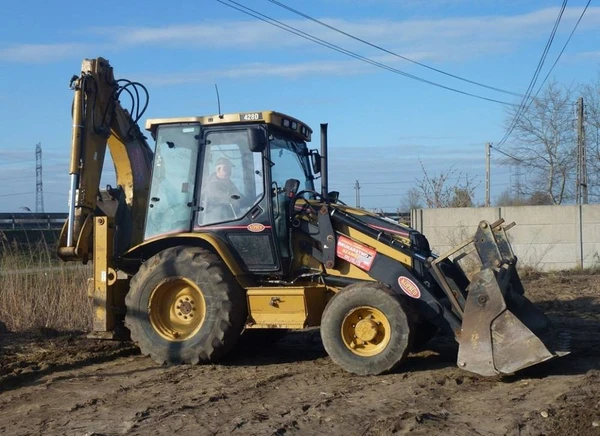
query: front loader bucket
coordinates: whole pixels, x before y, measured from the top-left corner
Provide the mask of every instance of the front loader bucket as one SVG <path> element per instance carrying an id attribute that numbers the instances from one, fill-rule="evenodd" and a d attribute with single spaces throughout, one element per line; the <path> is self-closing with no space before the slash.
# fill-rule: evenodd
<path id="1" fill-rule="evenodd" d="M 501 374 L 511 374 L 519 370 L 568 353 L 568 335 L 556 332 L 545 314 L 524 296 L 524 290 L 516 269 L 517 259 L 513 253 L 505 231 L 514 225 L 502 226 L 503 220 L 491 224 L 482 220 L 474 237 L 432 262 L 432 270 L 436 279 L 448 297 L 455 313 L 462 316 L 461 332 L 457 336 L 459 344 L 458 367 L 485 376 Z M 459 268 L 458 260 L 468 254 L 465 250 L 474 245 L 470 252 L 477 251 L 481 265 L 480 269 L 462 282 L 456 280 L 457 274 L 448 273 Z M 452 262 L 448 259 L 461 252 Z"/>
<path id="2" fill-rule="evenodd" d="M 512 267 L 498 271 L 491 268 L 484 269 L 475 274 L 468 289 L 459 343 L 458 362 L 459 367 L 478 374 L 486 376 L 501 374 L 511 374 L 519 370 L 568 353 L 567 338 L 556 333 L 545 315 L 524 296 L 512 290 L 512 282 L 519 279 L 516 270 Z M 510 281 L 501 280 L 503 273 L 514 275 Z"/>

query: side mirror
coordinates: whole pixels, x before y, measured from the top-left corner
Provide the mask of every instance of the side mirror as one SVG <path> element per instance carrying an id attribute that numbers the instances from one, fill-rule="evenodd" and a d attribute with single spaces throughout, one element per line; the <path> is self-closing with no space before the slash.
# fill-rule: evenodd
<path id="1" fill-rule="evenodd" d="M 327 195 L 328 200 L 333 203 L 337 203 L 339 198 L 339 191 L 329 191 Z"/>
<path id="2" fill-rule="evenodd" d="M 263 152 L 267 145 L 267 139 L 266 134 L 264 130 L 259 128 L 251 128 L 247 130 L 248 136 L 249 148 L 251 152 Z"/>
<path id="3" fill-rule="evenodd" d="M 321 156 L 318 151 L 314 150 L 310 150 L 310 154 L 312 169 L 314 174 L 319 174 L 321 171 Z"/>

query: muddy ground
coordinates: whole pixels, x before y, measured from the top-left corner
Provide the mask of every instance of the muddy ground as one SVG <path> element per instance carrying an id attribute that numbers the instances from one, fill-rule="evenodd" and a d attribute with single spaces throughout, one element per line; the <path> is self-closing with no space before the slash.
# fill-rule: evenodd
<path id="1" fill-rule="evenodd" d="M 0 334 L 0 434 L 21 435 L 116 435 L 120 434 L 265 435 L 386 435 L 391 434 L 438 435 L 600 435 L 600 275 L 564 273 L 545 275 L 530 275 L 524 278 L 527 293 L 554 321 L 572 335 L 572 354 L 510 376 L 487 378 L 471 374 L 456 368 L 456 346 L 446 338 L 436 338 L 421 351 L 413 354 L 397 372 L 385 376 L 363 377 L 349 375 L 334 365 L 325 354 L 317 332 L 290 334 L 277 343 L 261 349 L 251 347 L 241 348 L 220 365 L 158 367 L 148 358 L 140 356 L 131 344 L 90 340 L 81 335 L 61 334 L 50 330 L 21 334 Z"/>

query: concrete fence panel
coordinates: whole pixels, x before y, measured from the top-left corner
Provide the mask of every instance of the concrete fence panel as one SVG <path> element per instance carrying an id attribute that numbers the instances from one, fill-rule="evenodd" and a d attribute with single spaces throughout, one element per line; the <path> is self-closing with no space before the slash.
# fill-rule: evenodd
<path id="1" fill-rule="evenodd" d="M 420 209 L 411 211 L 411 226 L 422 232 L 428 239 L 433 250 L 438 253 L 443 253 L 457 244 L 473 235 L 478 224 L 483 219 L 492 222 L 502 217 L 507 223 L 515 221 L 516 225 L 508 233 L 515 253 L 519 259 L 520 264 L 544 270 L 559 270 L 580 267 L 592 267 L 600 265 L 600 205 L 532 206 L 509 207 L 472 208 Z"/>
<path id="2" fill-rule="evenodd" d="M 584 267 L 594 267 L 600 265 L 600 205 L 583 205 L 581 208 L 581 256 Z"/>

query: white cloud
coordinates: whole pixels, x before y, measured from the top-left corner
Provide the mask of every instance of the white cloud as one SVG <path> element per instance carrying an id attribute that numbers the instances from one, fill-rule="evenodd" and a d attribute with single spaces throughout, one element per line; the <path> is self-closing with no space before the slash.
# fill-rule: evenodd
<path id="1" fill-rule="evenodd" d="M 189 84 L 202 82 L 225 78 L 239 79 L 244 78 L 264 77 L 268 76 L 273 77 L 294 78 L 315 75 L 343 76 L 360 75 L 379 71 L 377 66 L 363 61 L 341 56 L 344 60 L 334 61 L 324 60 L 296 63 L 281 64 L 269 63 L 248 63 L 220 69 L 209 69 L 177 73 L 148 73 L 140 72 L 133 74 L 140 81 L 148 85 L 161 86 Z M 383 64 L 383 68 L 391 68 L 406 72 L 407 62 L 395 56 L 386 54 L 377 56 L 364 56 L 371 61 Z M 456 54 L 452 55 L 449 50 L 440 50 L 440 53 L 428 52 L 416 52 L 406 53 L 406 57 L 416 61 L 424 62 L 431 60 L 445 58 L 455 60 L 459 59 Z M 471 44 L 465 44 L 461 47 L 465 52 L 474 53 L 484 50 L 484 44 L 475 41 Z M 502 44 L 497 44 L 499 50 Z"/>
<path id="2" fill-rule="evenodd" d="M 364 63 L 356 61 L 351 62 L 345 61 L 334 62 L 329 60 L 295 64 L 277 64 L 261 63 L 243 64 L 232 68 L 208 70 L 168 74 L 155 74 L 147 73 L 135 74 L 138 80 L 149 85 L 175 85 L 204 82 L 221 78 L 247 78 L 273 76 L 291 78 L 313 74 L 340 75 L 348 75 L 363 74 L 369 66 Z"/>
<path id="3" fill-rule="evenodd" d="M 577 57 L 589 59 L 596 59 L 600 58 L 600 51 L 589 51 L 585 52 L 582 52 L 577 54 Z"/>
<path id="4" fill-rule="evenodd" d="M 379 168 L 379 165 L 383 164 L 381 156 L 387 156 L 385 163 L 401 162 L 410 159 L 416 162 L 421 161 L 424 163 L 436 163 L 447 164 L 453 162 L 461 163 L 463 165 L 470 161 L 480 164 L 483 164 L 483 143 L 465 146 L 459 144 L 441 147 L 438 145 L 432 145 L 424 143 L 400 143 L 392 146 L 388 145 L 372 145 L 371 148 L 357 147 L 344 147 L 342 154 L 336 147 L 332 147 L 331 154 L 331 158 L 338 162 L 349 164 L 359 162 L 361 166 L 368 162 L 375 164 L 372 168 Z M 373 153 L 373 149 L 377 149 L 377 153 Z"/>
<path id="5" fill-rule="evenodd" d="M 91 48 L 90 45 L 78 43 L 59 43 L 55 44 L 20 44 L 11 46 L 6 48 L 0 49 L 0 61 L 24 63 L 45 63 L 73 57 L 81 57 L 82 53 Z"/>
<path id="6" fill-rule="evenodd" d="M 429 52 L 441 43 L 445 45 L 469 42 L 475 39 L 489 43 L 505 40 L 514 42 L 533 37 L 546 37 L 558 13 L 558 8 L 545 8 L 533 12 L 511 16 L 501 15 L 432 19 L 399 20 L 373 19 L 359 21 L 333 18 L 319 18 L 324 22 L 373 43 L 419 51 L 424 50 Z M 308 45 L 313 43 L 260 21 L 240 20 L 235 21 L 166 26 L 162 27 L 137 27 L 101 28 L 93 30 L 97 34 L 116 38 L 120 43 L 135 46 L 142 45 L 179 46 L 183 47 L 200 46 L 205 50 L 228 48 L 263 50 L 267 48 L 286 48 L 292 46 Z M 365 47 L 359 43 L 308 20 L 283 20 L 282 22 L 314 36 L 349 48 Z M 561 32 L 569 30 L 582 11 L 581 7 L 567 8 L 562 19 Z M 589 9 L 579 29 L 594 28 L 600 23 L 600 7 Z"/>
<path id="7" fill-rule="evenodd" d="M 417 61 L 436 62 L 464 60 L 482 56 L 508 53 L 531 41 L 545 40 L 558 13 L 558 8 L 546 8 L 513 16 L 504 15 L 472 16 L 432 19 L 413 19 L 401 20 L 379 19 L 353 20 L 334 18 L 319 18 L 325 22 L 358 37 Z M 311 49 L 311 57 L 327 55 L 330 59 L 331 51 L 258 20 L 247 19 L 227 21 L 173 24 L 160 27 L 147 27 L 116 26 L 83 30 L 96 39 L 96 43 L 23 44 L 0 48 L 0 62 L 48 62 L 69 57 L 80 57 L 84 53 L 96 53 L 105 47 L 126 52 L 145 47 L 186 49 L 191 53 L 197 50 L 205 54 L 217 51 L 230 50 L 233 56 L 236 52 L 267 51 L 278 52 L 302 49 L 301 55 Z M 283 22 L 319 38 L 369 57 L 383 55 L 380 51 L 307 20 L 283 20 Z M 273 74 L 280 75 L 308 74 L 316 72 L 339 74 L 341 63 L 321 62 L 277 66 Z M 590 7 L 579 27 L 578 34 L 600 26 L 600 7 Z M 566 8 L 559 30 L 562 36 L 569 32 L 582 11 L 581 7 Z M 190 81 L 175 74 L 159 79 L 165 82 L 179 83 Z M 240 69 L 253 75 L 253 66 L 245 65 Z M 235 74 L 232 68 L 224 74 Z"/>
<path id="8" fill-rule="evenodd" d="M 400 54 L 415 61 L 428 63 L 461 61 L 483 56 L 509 53 L 528 41 L 545 39 L 558 14 L 558 8 L 546 8 L 529 13 L 511 16 L 504 15 L 403 21 L 377 20 L 352 21 L 337 19 L 322 19 L 327 23 L 356 36 Z M 100 34 L 117 35 L 120 43 L 132 46 L 149 44 L 153 45 L 191 47 L 201 45 L 204 51 L 219 50 L 287 50 L 291 48 L 316 49 L 321 50 L 313 57 L 322 57 L 324 52 L 331 59 L 289 64 L 244 64 L 233 67 L 182 73 L 158 74 L 143 74 L 146 83 L 157 85 L 169 85 L 199 82 L 210 79 L 226 77 L 234 78 L 264 76 L 294 77 L 309 75 L 341 75 L 362 74 L 376 70 L 371 66 L 321 48 L 310 42 L 258 21 L 240 21 L 178 26 L 108 29 L 96 29 Z M 285 23 L 325 40 L 379 62 L 405 70 L 408 64 L 397 56 L 386 54 L 306 20 L 289 20 Z M 587 14 L 578 32 L 600 25 L 600 8 L 588 8 Z M 561 30 L 565 33 L 570 30 L 581 12 L 582 8 L 570 8 L 564 12 Z"/>
<path id="9" fill-rule="evenodd" d="M 374 5 L 379 5 L 384 4 L 388 6 L 395 6 L 399 8 L 405 8 L 410 9 L 419 8 L 420 10 L 427 9 L 434 9 L 442 7 L 460 6 L 469 5 L 479 6 L 496 5 L 498 0 L 404 0 L 400 1 L 396 0 L 321 0 L 327 3 L 348 4 L 357 4 L 355 3 Z M 503 0 L 504 5 L 516 4 L 521 5 L 528 3 L 534 4 L 539 7 L 541 0 Z M 550 0 L 546 0 L 542 2 L 547 4 L 552 3 Z"/>

